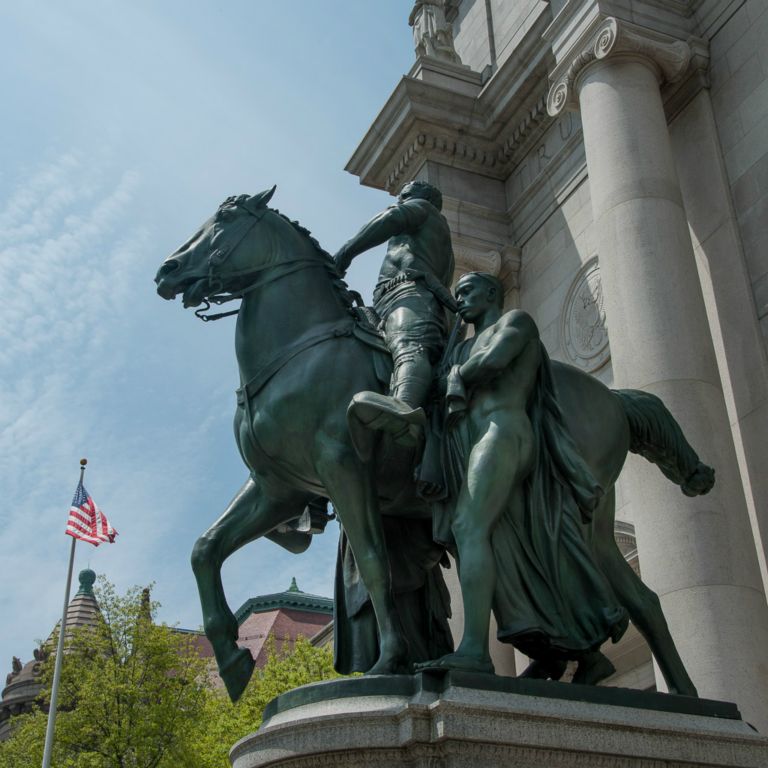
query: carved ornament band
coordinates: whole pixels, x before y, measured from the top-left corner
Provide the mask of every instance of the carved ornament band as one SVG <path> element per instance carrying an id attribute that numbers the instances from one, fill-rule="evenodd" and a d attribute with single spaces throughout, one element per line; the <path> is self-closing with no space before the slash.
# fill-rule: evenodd
<path id="1" fill-rule="evenodd" d="M 682 41 L 664 42 L 639 32 L 637 27 L 629 27 L 612 16 L 602 22 L 586 47 L 575 56 L 567 71 L 551 86 L 547 100 L 547 112 L 553 118 L 566 109 L 578 110 L 578 96 L 575 86 L 576 80 L 583 70 L 593 61 L 605 59 L 612 55 L 620 53 L 634 53 L 653 61 L 658 68 L 662 77 L 669 82 L 673 82 L 681 78 L 687 70 L 691 57 L 691 47 Z"/>

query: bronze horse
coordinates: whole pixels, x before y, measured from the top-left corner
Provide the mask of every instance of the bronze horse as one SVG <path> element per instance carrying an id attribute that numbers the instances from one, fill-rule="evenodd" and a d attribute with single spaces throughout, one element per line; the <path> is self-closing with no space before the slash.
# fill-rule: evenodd
<path id="1" fill-rule="evenodd" d="M 234 425 L 236 442 L 250 475 L 218 520 L 198 540 L 191 555 L 204 617 L 204 626 L 231 699 L 240 697 L 253 671 L 253 661 L 248 650 L 237 647 L 237 622 L 227 603 L 221 580 L 221 566 L 227 557 L 247 543 L 265 535 L 296 552 L 305 550 L 311 537 L 298 531 L 285 533 L 285 525 L 299 517 L 312 496 L 327 495 L 335 507 L 375 613 L 379 636 L 378 657 L 366 672 L 385 675 L 405 671 L 414 658 L 409 653 L 393 593 L 382 515 L 426 519 L 430 511 L 415 493 L 409 456 L 363 461 L 359 444 L 352 444 L 345 414 L 354 394 L 366 390 L 383 392 L 387 387 L 377 369 L 382 354 L 365 341 L 352 315 L 350 296 L 330 257 L 304 228 L 268 206 L 275 188 L 255 196 L 229 197 L 193 236 L 164 261 L 156 276 L 157 292 L 167 300 L 182 294 L 185 308 L 241 297 L 234 340 L 241 379 Z M 690 495 L 708 492 L 713 482 L 713 471 L 701 464 L 672 417 L 657 398 L 637 392 L 617 393 L 569 365 L 553 363 L 553 375 L 566 424 L 599 484 L 607 491 L 594 515 L 590 538 L 595 556 L 619 600 L 648 642 L 672 693 L 697 695 L 669 633 L 657 595 L 645 586 L 624 559 L 614 541 L 614 486 L 629 450 L 643 454 Z M 439 550 L 424 567 L 439 572 Z"/>

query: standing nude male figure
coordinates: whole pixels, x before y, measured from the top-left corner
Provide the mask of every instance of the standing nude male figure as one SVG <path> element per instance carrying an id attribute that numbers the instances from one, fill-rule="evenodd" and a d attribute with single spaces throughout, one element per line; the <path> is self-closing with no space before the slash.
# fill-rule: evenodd
<path id="1" fill-rule="evenodd" d="M 531 404 L 541 383 L 540 368 L 549 364 L 534 321 L 527 313 L 518 310 L 502 313 L 502 286 L 494 276 L 472 272 L 458 280 L 456 291 L 459 315 L 474 326 L 475 335 L 460 344 L 453 354 L 446 395 L 446 467 L 453 500 L 449 523 L 455 544 L 464 609 L 464 634 L 457 651 L 419 668 L 456 668 L 493 673 L 489 650 L 489 620 L 493 606 L 502 638 L 549 665 L 545 677 L 562 675 L 565 658 L 580 658 L 596 674 L 596 650 L 608 636 L 619 637 L 626 626 L 626 615 L 592 560 L 581 534 L 577 507 L 547 511 L 557 522 L 553 525 L 544 522 L 544 511 L 532 505 L 526 495 L 525 483 L 540 459 L 540 445 L 531 422 Z M 599 498 L 601 490 L 584 464 L 571 453 L 572 476 L 568 479 L 583 505 L 585 497 Z M 549 537 L 546 549 L 558 553 L 557 576 L 545 558 L 538 558 L 534 538 Z M 558 609 L 560 575 L 569 590 L 568 601 L 578 607 L 572 612 Z M 559 674 L 551 674 L 553 658 L 561 666 Z"/>

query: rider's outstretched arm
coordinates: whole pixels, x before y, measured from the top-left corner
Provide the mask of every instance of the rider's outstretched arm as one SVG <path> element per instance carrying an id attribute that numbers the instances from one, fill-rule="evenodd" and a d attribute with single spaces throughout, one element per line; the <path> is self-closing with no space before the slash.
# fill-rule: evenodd
<path id="1" fill-rule="evenodd" d="M 522 352 L 529 342 L 539 338 L 538 328 L 532 318 L 524 311 L 514 310 L 501 318 L 497 325 L 497 329 L 487 347 L 471 355 L 459 370 L 461 378 L 467 386 L 473 386 L 495 376 L 511 364 Z"/>
<path id="2" fill-rule="evenodd" d="M 393 206 L 380 213 L 363 226 L 359 232 L 346 243 L 342 247 L 333 257 L 338 269 L 344 273 L 354 257 L 365 251 L 381 244 L 393 237 L 408 231 L 420 225 L 425 219 L 428 211 L 416 201 L 407 201 Z"/>

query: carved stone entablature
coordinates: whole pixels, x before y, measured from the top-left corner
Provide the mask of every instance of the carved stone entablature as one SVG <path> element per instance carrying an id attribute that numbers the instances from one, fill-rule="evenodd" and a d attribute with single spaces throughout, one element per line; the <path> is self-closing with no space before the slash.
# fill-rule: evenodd
<path id="1" fill-rule="evenodd" d="M 594 372 L 603 366 L 610 357 L 610 351 L 601 280 L 597 257 L 592 257 L 579 271 L 567 294 L 561 318 L 563 350 L 568 361 L 588 372 Z"/>
<path id="2" fill-rule="evenodd" d="M 578 109 L 577 79 L 586 67 L 594 61 L 606 59 L 611 56 L 633 54 L 651 61 L 656 65 L 660 79 L 672 82 L 679 80 L 687 71 L 691 58 L 691 46 L 679 40 L 663 40 L 659 35 L 619 20 L 612 16 L 602 20 L 586 46 L 573 57 L 566 71 L 556 79 L 549 92 L 547 100 L 547 112 L 554 117 L 566 109 Z"/>
<path id="3" fill-rule="evenodd" d="M 426 160 L 468 171 L 484 178 L 504 181 L 541 132 L 552 122 L 545 112 L 551 65 L 551 49 L 541 36 L 551 17 L 548 5 L 540 2 L 529 20 L 530 24 L 516 49 L 516 54 L 505 59 L 488 81 L 467 67 L 430 56 L 422 56 L 396 87 L 345 168 L 360 178 L 363 184 L 393 192 L 417 174 Z M 456 12 L 459 3 L 445 1 L 446 16 Z"/>
<path id="4" fill-rule="evenodd" d="M 383 187 L 393 194 L 411 178 L 415 162 L 417 168 L 423 156 L 436 156 L 449 157 L 452 163 L 468 170 L 480 171 L 484 175 L 506 180 L 511 170 L 519 160 L 520 152 L 525 153 L 531 141 L 554 122 L 547 113 L 546 94 L 542 94 L 515 127 L 504 132 L 494 141 L 482 142 L 466 135 L 450 136 L 434 130 L 432 126 L 423 125 L 402 152 L 398 160 L 393 165 Z"/>
<path id="5" fill-rule="evenodd" d="M 505 138 L 499 153 L 501 162 L 513 161 L 519 149 L 539 126 L 550 123 L 551 120 L 547 112 L 547 95 L 543 93 L 530 110 L 517 126 Z"/>
<path id="6" fill-rule="evenodd" d="M 425 130 L 417 133 L 395 164 L 386 180 L 384 188 L 391 193 L 397 192 L 402 185 L 413 177 L 412 171 L 414 163 L 419 164 L 424 156 L 437 155 L 450 157 L 452 162 L 469 169 L 483 169 L 487 172 L 499 163 L 497 148 L 491 144 L 485 145 L 463 138 L 429 132 Z"/>
<path id="7" fill-rule="evenodd" d="M 424 155 L 437 154 L 450 157 L 469 170 L 480 170 L 486 175 L 504 180 L 519 159 L 520 151 L 524 152 L 532 136 L 537 136 L 552 123 L 552 119 L 547 113 L 547 96 L 543 93 L 514 128 L 502 134 L 496 142 L 481 143 L 466 136 L 453 137 L 431 131 L 429 127 L 421 130 L 407 146 L 387 177 L 384 188 L 390 192 L 396 192 L 406 181 L 410 180 L 412 167 Z"/>

